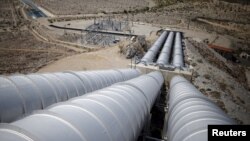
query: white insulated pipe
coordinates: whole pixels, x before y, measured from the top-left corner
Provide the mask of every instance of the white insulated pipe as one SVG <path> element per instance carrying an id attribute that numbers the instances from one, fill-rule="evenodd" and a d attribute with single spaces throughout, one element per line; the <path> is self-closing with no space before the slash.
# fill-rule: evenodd
<path id="1" fill-rule="evenodd" d="M 223 124 L 221 125 L 230 124 L 235 124 L 235 121 L 230 118 L 215 104 L 205 96 L 198 90 L 188 81 L 184 78 L 180 76 L 176 76 L 172 78 L 170 84 L 169 103 L 168 120 L 167 127 L 164 128 L 168 131 L 162 134 L 166 137 L 168 141 L 207 141 L 208 125 L 216 125 Z"/>
<path id="2" fill-rule="evenodd" d="M 157 54 L 158 54 L 164 43 L 166 38 L 167 38 L 167 33 L 169 32 L 165 31 L 161 34 L 161 35 L 154 43 L 151 47 L 143 57 L 141 60 L 141 62 L 146 64 L 151 63 L 153 63 L 155 60 Z"/>
<path id="3" fill-rule="evenodd" d="M 20 75 L 4 76 L 0 76 L 0 122 L 10 122 L 27 115 L 31 113 L 32 111 L 45 108 L 52 104 L 70 99 L 71 98 L 83 95 L 83 94 L 103 88 L 111 85 L 115 83 L 123 81 L 139 76 L 139 71 L 132 69 L 121 69 L 119 70 L 90 71 L 84 72 L 66 72 L 50 73 L 40 74 Z"/>
<path id="4" fill-rule="evenodd" d="M 152 72 L 152 73 L 135 78 L 125 82 L 118 83 L 109 87 L 86 94 L 82 96 L 76 97 L 68 101 L 55 104 L 41 111 L 34 112 L 33 114 L 22 119 L 8 124 L 0 124 L 0 138 L 6 141 L 82 141 L 136 141 L 144 126 L 150 113 L 151 108 L 160 92 L 160 90 L 164 82 L 162 74 L 159 72 Z"/>
<path id="5" fill-rule="evenodd" d="M 166 65 L 170 64 L 170 60 L 172 47 L 174 38 L 174 32 L 170 32 L 165 43 L 164 44 L 164 45 L 158 58 L 156 63 L 159 65 Z"/>
<path id="6" fill-rule="evenodd" d="M 176 32 L 175 41 L 173 52 L 173 56 L 172 54 L 173 57 L 172 62 L 173 66 L 177 67 L 179 68 L 184 67 L 184 58 L 182 44 L 182 39 L 181 34 L 180 32 Z"/>

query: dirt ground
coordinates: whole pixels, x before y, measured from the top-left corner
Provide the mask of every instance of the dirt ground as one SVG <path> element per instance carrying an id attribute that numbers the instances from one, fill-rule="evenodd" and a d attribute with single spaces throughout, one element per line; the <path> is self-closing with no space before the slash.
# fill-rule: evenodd
<path id="1" fill-rule="evenodd" d="M 226 72 L 220 67 L 214 65 L 211 61 L 206 58 L 209 56 L 202 56 L 196 48 L 192 45 L 188 43 L 187 54 L 189 59 L 189 63 L 193 68 L 194 71 L 193 76 L 193 83 L 200 91 L 224 110 L 230 117 L 234 119 L 240 124 L 250 124 L 250 91 L 245 87 L 237 79 L 227 72 Z M 215 61 L 220 61 L 219 59 Z"/>
<path id="2" fill-rule="evenodd" d="M 32 21 L 28 20 L 28 16 L 23 16 L 24 12 L 22 4 L 21 6 L 19 0 L 8 1 L 10 0 L 1 0 L 0 3 L 0 74 L 5 74 L 7 75 L 16 73 L 20 73 L 24 74 L 37 72 L 39 69 L 56 60 L 58 60 L 64 57 L 72 55 L 78 53 L 70 47 L 66 47 L 61 45 L 55 44 L 42 40 L 35 35 L 30 29 Z"/>
<path id="3" fill-rule="evenodd" d="M 76 54 L 76 52 L 70 49 L 65 48 L 59 45 L 58 46 L 43 42 L 36 39 L 35 38 L 29 31 L 23 31 L 21 32 L 12 33 L 10 32 L 0 33 L 0 74 L 23 73 L 33 73 L 37 71 L 42 67 L 54 61 L 70 55 Z"/>
<path id="4" fill-rule="evenodd" d="M 46 66 L 39 70 L 38 72 L 53 72 L 69 70 L 79 71 L 86 70 L 108 69 L 123 68 L 127 68 L 131 60 L 125 59 L 125 57 L 118 53 L 119 51 L 118 45 L 114 47 L 108 47 L 95 52 L 84 53 L 64 58 Z"/>
<path id="5" fill-rule="evenodd" d="M 246 73 L 246 75 L 249 88 L 250 88 L 250 69 L 246 69 L 245 75 Z"/>
<path id="6" fill-rule="evenodd" d="M 54 0 L 55 1 L 47 0 L 33 0 L 42 7 L 46 7 L 49 11 L 58 15 L 66 15 L 73 14 L 71 15 L 82 14 L 87 14 L 92 13 L 90 14 L 95 14 L 103 12 L 103 13 L 110 12 L 115 12 L 133 9 L 138 9 L 143 8 L 148 6 L 149 7 L 154 5 L 153 1 L 145 0 L 135 0 L 137 1 L 131 0 L 107 0 L 103 1 L 97 0 L 90 0 L 92 1 L 86 0 L 62 0 L 58 1 Z"/>

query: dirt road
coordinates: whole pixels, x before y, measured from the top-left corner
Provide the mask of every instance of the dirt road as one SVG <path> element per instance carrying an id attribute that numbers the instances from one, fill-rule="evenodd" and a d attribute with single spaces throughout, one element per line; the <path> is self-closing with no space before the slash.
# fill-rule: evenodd
<path id="1" fill-rule="evenodd" d="M 115 47 L 111 47 L 99 50 L 95 52 L 84 53 L 76 55 L 71 56 L 66 58 L 64 58 L 46 66 L 38 71 L 39 72 L 54 72 L 68 70 L 72 70 L 76 71 L 83 70 L 87 70 L 106 69 L 125 68 L 128 67 L 130 60 L 124 59 L 126 58 L 119 53 L 118 54 L 119 49 L 117 46 Z"/>

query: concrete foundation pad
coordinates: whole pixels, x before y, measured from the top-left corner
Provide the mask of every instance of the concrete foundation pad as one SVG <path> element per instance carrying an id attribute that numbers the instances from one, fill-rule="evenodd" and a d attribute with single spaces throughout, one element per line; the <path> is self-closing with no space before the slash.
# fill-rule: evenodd
<path id="1" fill-rule="evenodd" d="M 192 76 L 193 72 L 190 68 L 190 70 L 182 70 L 176 69 L 172 71 L 173 70 L 164 70 L 159 68 L 159 66 L 154 66 L 150 65 L 146 66 L 143 64 L 132 64 L 132 67 L 140 70 L 142 74 L 146 74 L 154 71 L 159 71 L 163 74 L 165 81 L 166 85 L 168 85 L 168 84 L 172 78 L 173 76 L 178 75 L 185 77 L 187 80 L 192 81 Z M 131 68 L 131 63 L 130 66 Z"/>

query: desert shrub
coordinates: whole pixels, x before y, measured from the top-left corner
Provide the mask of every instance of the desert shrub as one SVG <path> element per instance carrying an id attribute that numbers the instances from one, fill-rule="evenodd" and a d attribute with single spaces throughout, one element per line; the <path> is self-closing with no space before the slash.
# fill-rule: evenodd
<path id="1" fill-rule="evenodd" d="M 227 86 L 224 82 L 220 82 L 219 84 L 219 88 L 223 91 L 225 91 L 227 87 Z"/>
<path id="2" fill-rule="evenodd" d="M 202 63 L 203 63 L 202 59 L 197 59 L 197 62 Z"/>
<path id="3" fill-rule="evenodd" d="M 198 65 L 195 63 L 190 64 L 194 67 Z"/>
<path id="4" fill-rule="evenodd" d="M 217 101 L 216 102 L 216 103 L 221 109 L 227 113 L 228 112 L 226 108 L 225 109 L 225 105 L 223 101 L 219 100 Z"/>
<path id="5" fill-rule="evenodd" d="M 209 88 L 207 88 L 206 91 L 211 91 L 211 89 Z"/>
<path id="6" fill-rule="evenodd" d="M 220 99 L 221 97 L 220 93 L 217 91 L 213 91 L 209 93 L 211 97 L 216 99 Z"/>
<path id="7" fill-rule="evenodd" d="M 245 104 L 245 101 L 240 98 L 241 97 L 236 96 L 236 98 L 242 103 L 240 104 Z"/>
<path id="8" fill-rule="evenodd" d="M 210 78 L 212 77 L 208 74 L 205 74 L 202 76 L 208 80 L 212 79 Z"/>

